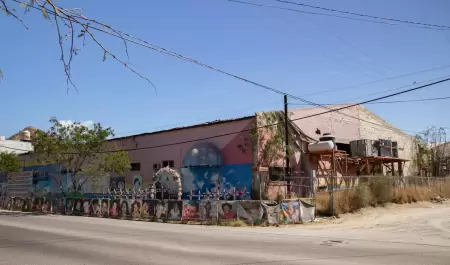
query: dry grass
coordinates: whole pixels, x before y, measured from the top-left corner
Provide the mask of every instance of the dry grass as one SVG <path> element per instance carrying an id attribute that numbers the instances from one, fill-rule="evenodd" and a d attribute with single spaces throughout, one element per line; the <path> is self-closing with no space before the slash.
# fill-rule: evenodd
<path id="1" fill-rule="evenodd" d="M 412 203 L 420 201 L 432 201 L 438 198 L 450 198 L 450 181 L 433 181 L 430 187 L 427 185 L 412 185 L 408 187 L 394 188 L 391 180 L 387 178 L 377 177 L 372 179 L 369 183 L 364 183 L 354 189 L 348 190 L 336 190 L 334 193 L 334 214 L 339 215 L 345 213 L 353 212 L 365 207 L 372 206 L 382 206 L 387 203 L 395 203 L 399 204 Z M 331 214 L 331 209 L 330 192 L 317 193 L 316 200 L 316 208 L 318 214 L 327 215 Z"/>

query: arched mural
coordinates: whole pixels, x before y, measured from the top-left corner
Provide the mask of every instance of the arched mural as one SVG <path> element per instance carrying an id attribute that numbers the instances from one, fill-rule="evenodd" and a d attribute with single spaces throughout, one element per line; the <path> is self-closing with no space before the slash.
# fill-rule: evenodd
<path id="1" fill-rule="evenodd" d="M 160 183 L 163 188 L 167 190 L 170 194 L 177 194 L 178 199 L 181 200 L 182 192 L 181 176 L 179 174 L 176 170 L 174 170 L 167 166 L 167 167 L 162 168 L 155 174 L 154 183 Z"/>

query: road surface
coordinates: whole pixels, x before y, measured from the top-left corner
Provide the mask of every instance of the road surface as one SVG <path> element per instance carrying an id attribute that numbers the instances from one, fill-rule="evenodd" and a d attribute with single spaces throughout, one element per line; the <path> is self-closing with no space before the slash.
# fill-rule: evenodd
<path id="1" fill-rule="evenodd" d="M 75 265 L 84 264 L 101 265 L 175 264 L 212 265 L 216 264 L 239 265 L 254 265 L 338 264 L 435 264 L 450 264 L 450 207 L 446 205 L 436 205 L 415 210 L 384 220 L 382 216 L 361 222 L 328 225 L 318 224 L 302 226 L 275 228 L 241 228 L 183 225 L 126 221 L 106 219 L 64 216 L 40 216 L 28 214 L 0 211 L 0 264 L 15 265 L 31 264 L 36 265 Z"/>

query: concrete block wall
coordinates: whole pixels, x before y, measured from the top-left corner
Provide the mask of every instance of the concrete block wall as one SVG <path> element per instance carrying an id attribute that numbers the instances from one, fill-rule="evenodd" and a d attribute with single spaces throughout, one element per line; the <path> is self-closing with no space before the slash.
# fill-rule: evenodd
<path id="1" fill-rule="evenodd" d="M 415 173 L 415 168 L 413 164 L 413 158 L 416 151 L 416 146 L 414 143 L 414 137 L 407 134 L 387 122 L 368 110 L 364 106 L 359 106 L 358 115 L 360 119 L 360 125 L 359 129 L 360 139 L 370 139 L 372 140 L 385 139 L 399 142 L 398 143 L 399 151 L 399 158 L 407 159 L 411 161 L 405 163 L 403 170 L 405 176 L 411 175 Z M 379 126 L 374 124 L 379 124 Z"/>

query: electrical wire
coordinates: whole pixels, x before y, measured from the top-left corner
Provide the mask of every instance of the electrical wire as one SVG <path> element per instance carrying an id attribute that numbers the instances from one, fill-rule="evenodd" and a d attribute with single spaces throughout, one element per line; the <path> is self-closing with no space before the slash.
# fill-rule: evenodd
<path id="1" fill-rule="evenodd" d="M 165 144 L 156 145 L 144 147 L 123 149 L 117 150 L 112 150 L 96 152 L 94 153 L 112 153 L 124 151 L 134 151 L 152 149 L 163 147 L 195 142 L 237 134 L 254 130 L 264 129 L 265 128 L 281 124 L 281 121 L 276 123 L 268 124 L 263 126 L 259 126 L 255 128 L 245 129 L 238 131 L 226 133 L 205 137 L 184 141 L 176 142 Z M 288 120 L 293 121 L 306 119 L 317 116 L 338 111 L 356 106 L 361 105 L 380 100 L 411 92 L 428 87 L 442 83 L 450 81 L 450 78 L 446 78 L 435 82 L 426 84 L 421 86 L 405 90 L 380 97 L 368 100 L 358 103 L 348 105 L 322 112 L 301 117 Z M 67 154 L 79 154 L 77 153 L 64 153 Z M 15 149 L 22 151 L 28 151 L 30 150 L 25 150 Z M 400 131 L 400 129 L 397 130 Z"/>
<path id="2" fill-rule="evenodd" d="M 399 103 L 418 102 L 433 101 L 450 99 L 450 95 L 449 97 L 448 97 L 428 98 L 412 100 L 407 100 L 389 101 L 381 101 L 366 103 L 369 104 L 390 104 Z M 307 106 L 310 104 L 294 103 L 289 103 L 289 105 L 303 105 Z M 322 105 L 337 105 L 332 103 L 323 104 L 322 102 Z"/>
<path id="3" fill-rule="evenodd" d="M 381 79 L 357 84 L 339 87 L 333 88 L 328 89 L 306 94 L 301 95 L 301 97 L 305 97 L 315 95 L 331 92 L 340 91 L 356 88 L 363 86 L 370 85 L 382 82 L 401 78 L 416 75 L 433 71 L 442 70 L 450 67 L 450 64 L 449 64 L 422 70 L 408 73 L 390 77 L 385 79 Z"/>
<path id="4" fill-rule="evenodd" d="M 321 105 L 305 99 L 295 96 L 289 94 L 278 89 L 264 85 L 259 83 L 242 77 L 225 71 L 204 63 L 198 61 L 185 56 L 174 52 L 136 37 L 134 37 L 127 33 L 117 30 L 112 31 L 114 32 L 109 31 L 104 28 L 102 29 L 97 27 L 90 24 L 88 29 L 93 29 L 115 37 L 131 43 L 151 49 L 156 51 L 162 53 L 190 62 L 209 69 L 240 80 L 246 82 L 273 92 L 278 94 L 285 95 L 305 103 L 317 106 L 329 110 L 333 110 L 325 106 Z M 106 25 L 106 24 L 75 15 L 71 16 L 77 18 L 94 22 L 100 25 Z M 81 22 L 73 18 L 64 18 L 70 21 L 83 25 Z M 358 118 L 350 115 L 341 113 L 343 115 L 356 119 L 364 121 L 364 120 Z M 43 8 L 50 14 L 55 14 L 53 11 L 47 8 Z M 32 9 L 39 10 L 37 7 L 32 6 L 28 5 Z M 336 112 L 340 113 L 338 108 Z M 12 0 L 17 2 L 17 0 Z"/>
<path id="5" fill-rule="evenodd" d="M 419 22 L 404 20 L 397 19 L 370 15 L 353 12 L 341 10 L 339 10 L 317 6 L 306 4 L 298 3 L 290 1 L 284 0 L 272 0 L 278 2 L 283 3 L 301 6 L 311 8 L 324 10 L 332 12 L 336 12 L 355 16 L 365 17 L 382 20 L 391 21 L 409 24 L 430 27 L 442 28 L 446 29 L 450 29 L 450 26 L 443 25 L 431 24 Z"/>
<path id="6" fill-rule="evenodd" d="M 445 28 L 431 26 L 411 25 L 402 24 L 382 21 L 378 20 L 372 20 L 361 18 L 352 17 L 330 14 L 313 12 L 295 9 L 276 6 L 270 5 L 265 5 L 248 2 L 236 0 L 226 0 L 226 1 L 240 4 L 244 4 L 252 6 L 263 7 L 271 8 L 276 9 L 288 11 L 300 13 L 307 14 L 322 16 L 334 17 L 352 20 L 355 20 L 367 22 L 387 25 L 396 26 L 400 26 L 426 29 L 442 31 L 446 31 L 450 30 L 450 28 Z"/>
<path id="7" fill-rule="evenodd" d="M 424 81 L 419 82 L 415 82 L 412 84 L 390 89 L 385 90 L 372 93 L 365 95 L 352 98 L 340 101 L 335 103 L 336 104 L 341 104 L 344 102 L 352 102 L 359 99 L 366 97 L 377 95 L 389 92 L 395 91 L 409 87 L 416 85 L 423 84 L 428 82 L 432 82 L 438 80 L 442 78 L 450 77 L 450 75 L 447 75 L 447 76 L 436 78 Z"/>

